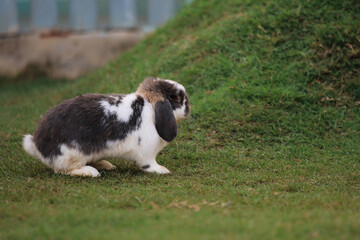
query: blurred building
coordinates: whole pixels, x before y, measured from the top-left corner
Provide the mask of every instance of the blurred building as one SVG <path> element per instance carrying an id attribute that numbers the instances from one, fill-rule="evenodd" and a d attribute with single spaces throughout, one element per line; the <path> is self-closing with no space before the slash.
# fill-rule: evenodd
<path id="1" fill-rule="evenodd" d="M 54 29 L 78 31 L 104 30 L 134 28 L 143 28 L 145 31 L 154 29 L 157 26 L 165 22 L 179 11 L 183 5 L 193 0 L 0 0 L 0 33 L 28 33 L 44 29 Z"/>

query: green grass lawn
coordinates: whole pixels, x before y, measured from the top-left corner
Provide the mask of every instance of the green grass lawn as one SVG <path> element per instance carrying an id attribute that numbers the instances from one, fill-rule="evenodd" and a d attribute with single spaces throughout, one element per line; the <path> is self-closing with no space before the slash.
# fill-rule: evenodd
<path id="1" fill-rule="evenodd" d="M 360 237 L 360 5 L 357 1 L 300 1 L 204 0 L 195 2 L 186 8 L 173 20 L 147 38 L 135 48 L 101 69 L 75 82 L 67 82 L 44 79 L 24 80 L 0 80 L 0 239 L 312 239 L 355 239 Z M 133 93 L 139 84 L 147 75 L 177 80 L 186 87 L 192 104 L 191 118 L 179 124 L 179 135 L 158 157 L 158 162 L 172 171 L 171 175 L 144 174 L 132 164 L 119 160 L 111 160 L 118 168 L 114 171 L 102 171 L 99 178 L 79 178 L 56 174 L 23 151 L 21 143 L 24 134 L 33 133 L 40 118 L 48 109 L 64 100 L 83 93 Z"/>

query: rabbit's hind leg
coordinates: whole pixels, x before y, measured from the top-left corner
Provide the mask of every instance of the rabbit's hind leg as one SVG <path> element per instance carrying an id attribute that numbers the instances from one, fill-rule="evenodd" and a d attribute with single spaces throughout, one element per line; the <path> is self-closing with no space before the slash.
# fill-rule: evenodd
<path id="1" fill-rule="evenodd" d="M 100 174 L 97 169 L 91 166 L 87 166 L 86 164 L 89 160 L 87 156 L 75 149 L 70 149 L 66 147 L 62 146 L 62 152 L 63 154 L 56 159 L 53 163 L 53 168 L 55 172 L 58 172 L 66 174 L 73 176 L 78 176 L 95 177 L 100 176 Z"/>

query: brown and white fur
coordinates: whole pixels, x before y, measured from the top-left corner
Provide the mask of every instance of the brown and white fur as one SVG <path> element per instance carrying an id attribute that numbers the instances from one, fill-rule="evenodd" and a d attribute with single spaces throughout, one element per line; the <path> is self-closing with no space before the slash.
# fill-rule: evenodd
<path id="1" fill-rule="evenodd" d="M 135 93 L 125 95 L 117 94 L 85 94 L 63 102 L 48 111 L 42 118 L 33 136 L 25 135 L 23 141 L 23 147 L 29 154 L 38 159 L 56 172 L 77 176 L 83 176 L 98 177 L 100 169 L 110 170 L 116 167 L 104 159 L 113 158 L 120 158 L 136 162 L 140 169 L 146 172 L 154 172 L 160 174 L 171 173 L 168 169 L 156 163 L 156 155 L 177 136 L 177 121 L 186 118 L 190 112 L 190 104 L 184 87 L 174 81 L 155 78 L 147 78 L 140 85 Z"/>

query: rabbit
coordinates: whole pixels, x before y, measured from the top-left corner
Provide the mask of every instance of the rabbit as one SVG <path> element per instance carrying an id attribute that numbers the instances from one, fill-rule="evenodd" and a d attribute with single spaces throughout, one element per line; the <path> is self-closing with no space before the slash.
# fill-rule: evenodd
<path id="1" fill-rule="evenodd" d="M 25 135 L 23 139 L 23 148 L 31 155 L 41 161 L 56 173 L 61 173 L 73 176 L 83 176 L 96 177 L 100 176 L 99 170 L 108 170 L 115 169 L 114 165 L 103 159 L 114 158 L 120 158 L 135 162 L 143 172 L 166 174 L 171 173 L 166 167 L 159 165 L 156 161 L 157 154 L 177 136 L 177 122 L 188 117 L 190 113 L 190 103 L 184 87 L 175 81 L 150 77 L 142 82 L 135 93 L 125 95 L 121 94 L 89 94 L 81 95 L 63 102 L 49 110 L 40 121 L 34 135 Z"/>

